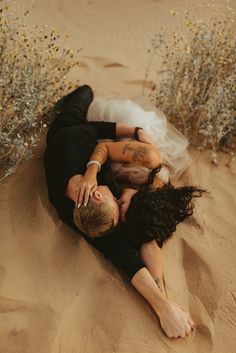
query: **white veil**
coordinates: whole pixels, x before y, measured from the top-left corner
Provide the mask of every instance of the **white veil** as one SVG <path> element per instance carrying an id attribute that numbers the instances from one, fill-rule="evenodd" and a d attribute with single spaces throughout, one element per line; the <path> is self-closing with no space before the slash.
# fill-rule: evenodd
<path id="1" fill-rule="evenodd" d="M 130 99 L 110 96 L 106 97 L 95 97 L 89 108 L 87 116 L 87 121 L 112 121 L 129 125 L 142 127 L 151 138 L 159 150 L 164 164 L 166 164 L 170 170 L 170 179 L 177 179 L 186 169 L 191 164 L 191 159 L 187 150 L 188 145 L 188 141 L 172 124 L 168 122 L 166 116 L 158 109 L 152 105 L 147 97 L 143 96 Z M 149 171 L 147 168 L 134 166 L 123 163 L 112 163 L 113 169 L 117 177 L 128 179 L 133 183 L 137 184 L 141 184 L 145 182 Z"/>

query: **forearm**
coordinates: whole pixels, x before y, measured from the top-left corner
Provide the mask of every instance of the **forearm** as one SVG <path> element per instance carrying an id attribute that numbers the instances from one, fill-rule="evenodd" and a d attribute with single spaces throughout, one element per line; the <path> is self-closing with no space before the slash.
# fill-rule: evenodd
<path id="1" fill-rule="evenodd" d="M 166 298 L 161 292 L 157 286 L 149 271 L 145 268 L 142 268 L 135 274 L 131 281 L 132 284 L 136 289 L 147 301 L 152 307 L 158 316 L 163 309 L 163 307 L 169 302 Z"/>
<path id="2" fill-rule="evenodd" d="M 103 165 L 109 157 L 109 161 L 117 162 L 121 162 L 130 163 L 134 164 L 138 166 L 143 166 L 148 168 L 153 169 L 157 167 L 161 164 L 161 158 L 158 150 L 153 145 L 136 141 L 121 141 L 117 142 L 101 142 L 97 144 L 90 158 L 90 162 L 92 161 L 96 161 Z"/>
<path id="3" fill-rule="evenodd" d="M 135 127 L 117 123 L 116 126 L 116 137 L 119 138 L 134 138 L 135 131 Z"/>
<path id="4" fill-rule="evenodd" d="M 140 251 L 140 255 L 145 265 L 149 271 L 152 277 L 156 283 L 158 287 L 162 292 L 162 293 L 166 293 L 165 292 L 163 280 L 163 263 L 161 250 L 155 240 L 145 243 L 141 246 Z"/>
<path id="5" fill-rule="evenodd" d="M 90 158 L 90 161 L 96 161 L 100 163 L 100 165 L 103 165 L 105 163 L 109 156 L 108 150 L 107 146 L 105 142 L 101 142 L 99 143 L 98 143 L 93 151 L 93 152 Z"/>
<path id="6" fill-rule="evenodd" d="M 156 313 L 159 317 L 160 323 L 163 330 L 168 337 L 180 337 L 184 338 L 185 336 L 190 334 L 191 330 L 194 326 L 193 320 L 188 312 L 183 309 L 173 302 L 168 300 L 161 292 L 156 285 L 154 280 L 149 272 L 146 268 L 141 268 L 133 277 L 131 281 L 132 284 L 136 289 L 147 301 L 152 307 Z"/>
<path id="7" fill-rule="evenodd" d="M 156 168 L 161 162 L 159 151 L 152 145 L 136 141 L 129 141 L 131 142 L 123 141 L 118 142 L 102 142 L 98 143 L 93 152 L 91 156 L 90 160 L 96 160 L 103 164 L 108 158 L 112 161 L 117 162 L 121 162 L 130 163 L 141 166 L 144 166 L 151 169 Z"/>

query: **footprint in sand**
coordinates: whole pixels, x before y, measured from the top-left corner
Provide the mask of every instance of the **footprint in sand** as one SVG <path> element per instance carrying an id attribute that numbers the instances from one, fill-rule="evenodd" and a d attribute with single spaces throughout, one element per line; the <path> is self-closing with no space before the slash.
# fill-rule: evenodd
<path id="1" fill-rule="evenodd" d="M 87 69 L 99 68 L 103 68 L 107 69 L 112 68 L 127 68 L 127 66 L 126 66 L 121 63 L 113 61 L 108 58 L 104 57 L 88 56 L 83 56 L 83 59 L 80 60 L 80 67 Z"/>
<path id="2" fill-rule="evenodd" d="M 153 81 L 147 80 L 129 80 L 125 81 L 125 83 L 133 85 L 137 85 L 148 89 L 153 90 L 155 89 L 155 83 L 154 85 Z"/>
<path id="3" fill-rule="evenodd" d="M 121 68 L 126 67 L 122 64 L 118 63 L 114 62 L 115 63 L 110 63 L 102 66 L 105 68 L 116 68 L 123 67 Z"/>

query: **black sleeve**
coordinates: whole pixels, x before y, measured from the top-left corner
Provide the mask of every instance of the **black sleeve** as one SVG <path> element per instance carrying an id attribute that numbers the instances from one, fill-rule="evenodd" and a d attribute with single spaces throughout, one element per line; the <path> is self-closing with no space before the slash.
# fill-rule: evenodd
<path id="1" fill-rule="evenodd" d="M 85 238 L 87 239 L 89 243 L 102 252 L 105 257 L 112 261 L 115 266 L 119 269 L 123 271 L 128 277 L 131 280 L 138 270 L 146 266 L 145 265 L 140 256 L 137 250 L 131 247 L 131 246 L 122 236 L 118 230 L 112 233 L 96 239 L 92 239 L 86 236 Z"/>
<path id="2" fill-rule="evenodd" d="M 114 122 L 88 122 L 89 125 L 93 126 L 93 127 L 95 130 L 97 135 L 97 139 L 116 139 L 116 123 Z"/>

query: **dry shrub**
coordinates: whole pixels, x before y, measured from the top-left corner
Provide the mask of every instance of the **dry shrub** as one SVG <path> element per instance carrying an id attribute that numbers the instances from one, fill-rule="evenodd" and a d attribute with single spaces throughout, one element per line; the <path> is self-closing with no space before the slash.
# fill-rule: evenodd
<path id="1" fill-rule="evenodd" d="M 0 181 L 15 172 L 18 165 L 22 161 L 31 157 L 33 149 L 37 144 L 43 128 L 48 126 L 45 123 L 49 118 L 55 103 L 65 92 L 71 88 L 71 83 L 66 81 L 69 71 L 78 65 L 74 52 L 68 48 L 61 48 L 59 44 L 61 39 L 65 40 L 65 36 L 63 36 L 54 29 L 50 29 L 45 25 L 40 28 L 36 25 L 27 28 L 26 18 L 28 14 L 28 10 L 25 12 L 14 4 L 0 0 L 0 172 Z"/>
<path id="2" fill-rule="evenodd" d="M 153 38 L 151 56 L 153 63 L 158 54 L 162 51 L 162 75 L 159 81 L 155 83 L 151 96 L 156 105 L 165 112 L 170 119 L 189 139 L 192 144 L 202 149 L 211 148 L 211 161 L 217 164 L 217 153 L 223 145 L 233 158 L 235 147 L 236 124 L 236 42 L 232 31 L 233 13 L 223 20 L 219 20 L 215 17 L 209 19 L 194 21 L 186 11 L 183 26 L 175 33 L 171 35 L 164 30 Z"/>

